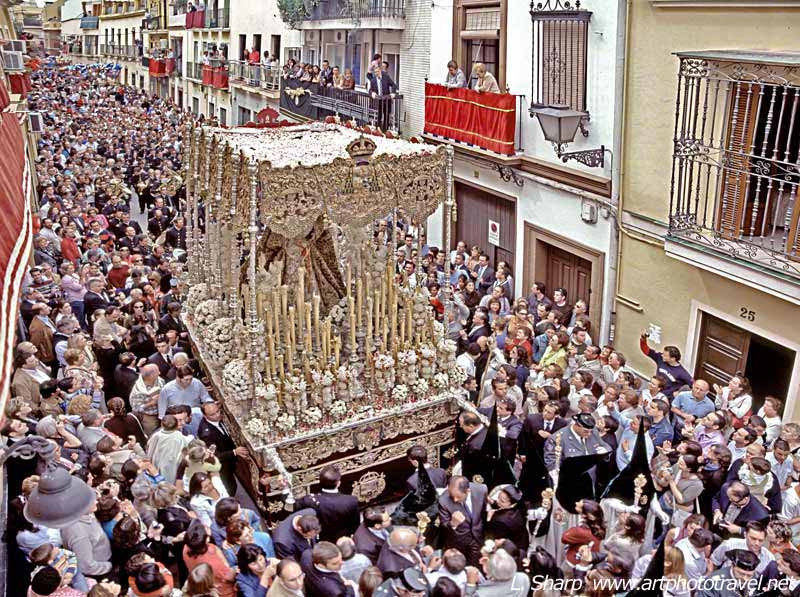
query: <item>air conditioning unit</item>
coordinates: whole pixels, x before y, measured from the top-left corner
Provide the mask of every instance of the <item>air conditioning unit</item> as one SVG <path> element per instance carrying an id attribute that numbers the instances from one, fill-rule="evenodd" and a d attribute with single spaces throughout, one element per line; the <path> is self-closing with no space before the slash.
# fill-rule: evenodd
<path id="1" fill-rule="evenodd" d="M 30 127 L 30 131 L 36 133 L 43 133 L 45 129 L 44 122 L 42 115 L 38 112 L 30 112 L 28 115 Z"/>
<path id="2" fill-rule="evenodd" d="M 1 51 L 3 61 L 4 69 L 8 71 L 21 71 L 25 69 L 22 52 L 18 51 Z"/>

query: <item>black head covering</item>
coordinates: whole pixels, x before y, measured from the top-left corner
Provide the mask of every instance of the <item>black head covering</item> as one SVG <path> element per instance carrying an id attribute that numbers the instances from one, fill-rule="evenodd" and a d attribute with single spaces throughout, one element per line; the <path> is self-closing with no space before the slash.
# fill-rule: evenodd
<path id="1" fill-rule="evenodd" d="M 664 577 L 665 548 L 666 542 L 662 541 L 652 558 L 644 574 L 636 588 L 628 593 L 627 597 L 663 597 L 664 589 L 658 581 Z"/>
<path id="2" fill-rule="evenodd" d="M 629 505 L 633 505 L 635 494 L 635 481 L 640 475 L 644 478 L 645 482 L 642 488 L 639 506 L 641 514 L 645 517 L 655 490 L 650 469 L 650 464 L 648 459 L 644 424 L 640 422 L 638 433 L 630 463 L 614 477 L 607 487 L 602 497 L 617 498 Z"/>
<path id="3" fill-rule="evenodd" d="M 418 476 L 416 490 L 408 493 L 400 502 L 390 517 L 394 525 L 401 525 L 416 526 L 418 520 L 416 514 L 420 512 L 427 512 L 432 520 L 438 515 L 438 494 L 422 461 L 419 461 L 417 471 Z"/>
<path id="4" fill-rule="evenodd" d="M 759 559 L 757 555 L 749 550 L 743 549 L 733 549 L 727 551 L 725 555 L 731 561 L 732 565 L 746 571 L 755 571 L 759 563 Z"/>
<path id="5" fill-rule="evenodd" d="M 558 475 L 558 485 L 556 489 L 556 497 L 561 507 L 571 513 L 576 514 L 576 502 L 585 499 L 596 499 L 594 481 L 589 471 L 606 458 L 607 454 L 602 454 L 592 454 L 569 457 L 562 461 Z"/>
<path id="6" fill-rule="evenodd" d="M 582 427 L 586 429 L 594 429 L 596 425 L 596 421 L 592 415 L 587 413 L 579 413 L 573 416 L 573 421 Z"/>
<path id="7" fill-rule="evenodd" d="M 492 409 L 491 417 L 486 436 L 482 446 L 477 467 L 478 475 L 473 475 L 472 482 L 483 483 L 490 488 L 500 484 L 506 484 L 517 485 L 517 479 L 513 471 L 512 464 L 502 457 L 498 427 L 497 409 L 496 402 Z"/>

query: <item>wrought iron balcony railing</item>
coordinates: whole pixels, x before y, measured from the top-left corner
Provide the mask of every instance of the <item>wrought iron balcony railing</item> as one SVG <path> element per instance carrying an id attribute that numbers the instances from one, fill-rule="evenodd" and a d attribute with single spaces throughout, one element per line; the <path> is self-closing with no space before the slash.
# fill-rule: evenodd
<path id="1" fill-rule="evenodd" d="M 668 239 L 692 243 L 724 253 L 731 258 L 800 278 L 800 127 L 800 58 L 791 54 L 708 51 L 678 54 L 680 61 L 673 147 Z"/>
<path id="2" fill-rule="evenodd" d="M 312 6 L 311 11 L 306 11 L 305 16 L 298 19 L 303 21 L 314 20 L 346 19 L 357 21 L 367 18 L 405 18 L 405 0 L 320 0 L 317 4 Z"/>
<path id="3" fill-rule="evenodd" d="M 230 77 L 233 82 L 243 84 L 252 87 L 275 91 L 280 89 L 280 78 L 282 69 L 278 67 L 272 67 L 260 65 L 251 65 L 244 61 L 230 61 L 229 66 Z"/>

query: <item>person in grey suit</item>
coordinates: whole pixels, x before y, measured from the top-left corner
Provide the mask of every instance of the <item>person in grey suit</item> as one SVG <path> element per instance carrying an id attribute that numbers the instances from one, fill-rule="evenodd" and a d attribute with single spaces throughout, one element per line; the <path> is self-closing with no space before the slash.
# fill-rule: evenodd
<path id="1" fill-rule="evenodd" d="M 544 447 L 544 461 L 547 469 L 551 471 L 556 470 L 566 458 L 586 455 L 608 453 L 609 449 L 607 444 L 601 438 L 595 426 L 595 422 L 592 416 L 586 413 L 580 413 L 572 417 L 572 422 L 567 426 L 553 433 L 547 440 Z M 556 462 L 555 448 L 556 444 L 556 437 L 560 437 L 560 445 L 561 453 L 559 462 Z"/>
<path id="2" fill-rule="evenodd" d="M 108 435 L 103 428 L 103 417 L 98 410 L 92 409 L 81 415 L 81 424 L 78 428 L 77 432 L 78 438 L 81 442 L 85 450 L 89 453 L 96 451 L 96 447 L 99 440 Z"/>
<path id="3" fill-rule="evenodd" d="M 478 565 L 481 555 L 480 551 L 484 538 L 484 521 L 486 513 L 488 489 L 484 484 L 470 483 L 466 477 L 460 476 L 455 476 L 450 479 L 446 492 L 439 497 L 439 517 L 443 540 L 443 549 L 456 548 L 464 554 L 471 565 Z"/>
<path id="4" fill-rule="evenodd" d="M 523 597 L 528 595 L 530 588 L 530 581 L 526 574 L 518 571 L 516 561 L 504 549 L 498 549 L 483 561 L 483 569 L 485 580 L 481 582 L 478 570 L 474 568 L 467 568 L 467 582 L 465 596 L 476 595 L 480 597 Z"/>

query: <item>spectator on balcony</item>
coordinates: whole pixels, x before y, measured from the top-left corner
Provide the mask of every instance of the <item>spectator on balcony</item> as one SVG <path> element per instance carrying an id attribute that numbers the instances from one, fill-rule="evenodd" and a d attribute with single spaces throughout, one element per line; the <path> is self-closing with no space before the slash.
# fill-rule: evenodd
<path id="1" fill-rule="evenodd" d="M 452 60 L 448 62 L 447 67 L 448 73 L 446 79 L 445 86 L 450 89 L 461 88 L 466 88 L 468 84 L 465 76 L 463 72 L 459 67 L 456 61 Z"/>
<path id="2" fill-rule="evenodd" d="M 372 98 L 378 101 L 378 107 L 377 123 L 380 128 L 385 131 L 390 128 L 390 119 L 392 107 L 391 99 L 395 98 L 397 90 L 397 86 L 388 73 L 384 73 L 382 69 L 378 68 L 374 73 L 369 83 L 369 92 Z"/>
<path id="3" fill-rule="evenodd" d="M 188 5 L 187 9 L 189 13 L 192 13 L 196 11 L 196 9 L 193 3 L 189 2 Z"/>
<path id="4" fill-rule="evenodd" d="M 328 60 L 323 60 L 322 64 L 322 68 L 320 72 L 320 85 L 324 87 L 333 87 L 333 69 L 331 68 Z"/>
<path id="5" fill-rule="evenodd" d="M 313 75 L 312 68 L 310 64 L 305 64 L 303 67 L 301 77 L 300 75 L 300 80 L 304 82 L 311 82 L 313 79 Z"/>
<path id="6" fill-rule="evenodd" d="M 311 67 L 312 78 L 310 82 L 320 84 L 321 82 L 321 71 L 319 66 L 315 65 Z"/>
<path id="7" fill-rule="evenodd" d="M 368 81 L 372 80 L 376 72 L 381 70 L 381 65 L 382 57 L 380 53 L 376 53 L 371 61 L 367 71 L 366 77 Z"/>
<path id="8" fill-rule="evenodd" d="M 209 51 L 204 51 L 201 61 L 202 65 L 210 65 L 210 58 L 208 52 Z"/>
<path id="9" fill-rule="evenodd" d="M 476 63 L 473 70 L 474 74 L 473 78 L 474 84 L 473 89 L 480 93 L 500 93 L 500 88 L 495 78 L 486 68 L 485 64 L 481 63 Z"/>
<path id="10" fill-rule="evenodd" d="M 336 89 L 343 89 L 344 78 L 340 71 L 339 66 L 334 66 L 332 70 L 331 80 L 330 85 Z"/>
<path id="11" fill-rule="evenodd" d="M 348 90 L 353 90 L 355 87 L 355 79 L 352 72 L 351 68 L 345 68 L 343 73 L 342 80 L 341 89 Z"/>

